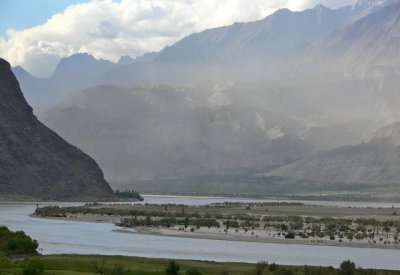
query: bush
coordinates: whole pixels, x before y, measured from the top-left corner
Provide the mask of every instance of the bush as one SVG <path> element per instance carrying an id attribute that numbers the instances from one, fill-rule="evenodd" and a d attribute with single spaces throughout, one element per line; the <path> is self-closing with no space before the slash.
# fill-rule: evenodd
<path id="1" fill-rule="evenodd" d="M 169 275 L 178 275 L 180 268 L 180 266 L 174 261 L 169 261 L 169 264 L 167 268 L 166 269 L 166 274 Z"/>
<path id="2" fill-rule="evenodd" d="M 6 227 L 0 227 L 0 252 L 7 254 L 32 254 L 36 253 L 36 249 L 38 248 L 38 244 L 36 240 L 33 240 L 22 231 L 12 232 Z"/>
<path id="3" fill-rule="evenodd" d="M 31 259 L 33 260 L 30 260 L 23 265 L 23 274 L 26 275 L 39 275 L 43 274 L 44 270 L 44 264 L 40 261 L 36 259 Z"/>
<path id="4" fill-rule="evenodd" d="M 291 231 L 290 231 L 285 235 L 285 239 L 294 239 L 295 237 L 295 232 Z"/>
<path id="5" fill-rule="evenodd" d="M 278 265 L 274 263 L 273 263 L 269 265 L 269 271 L 273 272 L 277 270 L 278 269 Z"/>
<path id="6" fill-rule="evenodd" d="M 345 261 L 343 261 L 340 265 L 340 274 L 347 275 L 351 275 L 355 274 L 356 270 L 356 266 L 354 262 L 352 262 L 349 260 Z"/>
<path id="7" fill-rule="evenodd" d="M 262 261 L 260 263 L 259 261 L 256 265 L 256 275 L 262 275 L 264 271 L 268 265 L 266 262 Z"/>

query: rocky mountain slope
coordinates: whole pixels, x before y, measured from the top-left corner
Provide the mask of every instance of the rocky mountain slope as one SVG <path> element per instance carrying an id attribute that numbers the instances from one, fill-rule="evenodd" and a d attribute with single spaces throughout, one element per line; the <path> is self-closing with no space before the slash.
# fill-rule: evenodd
<path id="1" fill-rule="evenodd" d="M 332 9 L 319 5 L 314 8 L 299 12 L 295 12 L 285 9 L 279 10 L 263 19 L 258 21 L 246 23 L 236 23 L 232 25 L 208 30 L 190 35 L 157 53 L 148 53 L 134 59 L 125 56 L 116 64 L 103 60 L 98 60 L 88 54 L 76 54 L 61 60 L 53 75 L 48 78 L 37 78 L 30 75 L 18 68 L 14 70 L 28 101 L 37 113 L 53 106 L 61 101 L 66 95 L 79 90 L 102 84 L 108 84 L 130 86 L 138 84 L 161 83 L 169 84 L 184 83 L 197 83 L 202 81 L 213 82 L 245 80 L 250 81 L 287 77 L 289 71 L 300 72 L 294 69 L 311 46 L 343 26 L 373 11 L 379 10 L 383 6 L 395 0 L 386 0 L 365 3 L 363 1 L 352 7 L 348 6 L 338 9 Z M 306 71 L 303 66 L 301 72 Z"/>
<path id="2" fill-rule="evenodd" d="M 261 20 L 247 23 L 235 23 L 231 25 L 207 30 L 189 35 L 171 46 L 164 49 L 154 58 L 154 62 L 149 62 L 145 64 L 133 64 L 129 66 L 115 68 L 106 73 L 99 82 L 103 84 L 128 85 L 128 86 L 140 83 L 190 83 L 202 81 L 214 82 L 223 81 L 248 80 L 252 81 L 280 77 L 282 72 L 293 66 L 293 59 L 297 60 L 299 56 L 303 56 L 309 46 L 328 35 L 333 31 L 352 21 L 363 9 L 354 9 L 349 6 L 339 9 L 331 9 L 319 4 L 314 8 L 299 12 L 293 12 L 287 9 L 281 9 Z"/>
<path id="3" fill-rule="evenodd" d="M 161 178 L 179 178 L 204 175 L 239 174 L 251 170 L 258 171 L 286 163 L 305 155 L 308 150 L 306 145 L 295 135 L 298 122 L 259 108 L 247 108 L 226 102 L 230 99 L 211 89 L 182 86 L 152 85 L 136 86 L 130 89 L 107 85 L 93 88 L 74 95 L 44 115 L 44 122 L 71 143 L 78 146 L 95 158 L 103 169 L 107 178 L 113 182 L 120 181 Z"/>
<path id="4" fill-rule="evenodd" d="M 309 180 L 325 184 L 342 183 L 370 183 L 382 185 L 387 184 L 397 184 L 400 177 L 400 122 L 382 128 L 374 137 L 367 141 L 357 145 L 341 147 L 318 155 L 314 157 L 297 161 L 272 171 L 267 174 L 269 176 L 275 176 L 300 180 Z"/>
<path id="5" fill-rule="evenodd" d="M 26 102 L 21 91 L 17 80 L 13 74 L 9 64 L 4 60 L 0 58 L 0 195 L 21 195 L 35 198 L 64 200 L 75 199 L 113 199 L 114 195 L 108 184 L 103 178 L 103 174 L 94 160 L 75 147 L 69 144 L 56 134 L 41 123 L 32 113 L 32 109 Z"/>
<path id="6" fill-rule="evenodd" d="M 253 64 L 257 61 L 264 64 L 300 54 L 312 43 L 329 34 L 349 21 L 353 13 L 350 7 L 335 10 L 319 5 L 314 8 L 299 12 L 293 12 L 287 9 L 282 9 L 269 16 L 262 20 L 248 23 L 236 23 L 232 25 L 208 30 L 198 33 L 190 35 L 178 42 L 160 52 L 154 61 L 159 62 L 182 63 L 208 63 L 227 62 L 231 61 L 244 63 L 247 61 Z"/>
<path id="7" fill-rule="evenodd" d="M 280 10 L 260 21 L 248 23 L 238 23 L 193 34 L 158 53 L 150 53 L 134 60 L 124 56 L 119 64 L 108 64 L 86 55 L 70 57 L 60 63 L 61 76 L 71 75 L 62 80 L 64 92 L 58 91 L 42 99 L 31 91 L 52 93 L 51 86 L 41 86 L 40 81 L 57 84 L 57 72 L 51 79 L 34 82 L 22 81 L 29 90 L 26 94 L 39 104 L 50 101 L 51 110 L 41 115 L 45 123 L 69 141 L 92 155 L 104 170 L 107 177 L 113 181 L 137 179 L 166 179 L 210 175 L 244 174 L 285 165 L 268 175 L 291 177 L 290 170 L 296 177 L 321 181 L 348 182 L 368 181 L 378 183 L 373 177 L 344 172 L 323 167 L 323 174 L 302 167 L 310 160 L 312 169 L 317 169 L 315 163 L 325 152 L 312 159 L 316 152 L 349 146 L 349 153 L 344 149 L 340 162 L 357 155 L 359 143 L 368 138 L 378 129 L 400 120 L 400 97 L 398 90 L 400 83 L 399 48 L 399 29 L 400 5 L 398 0 L 383 0 L 371 1 L 361 0 L 356 5 L 333 10 L 320 5 L 302 12 Z M 82 67 L 92 71 L 91 63 L 95 64 L 93 77 L 84 77 L 91 81 L 68 85 L 74 78 L 79 79 Z M 368 170 L 368 164 L 374 169 L 374 162 L 361 162 L 354 169 Z M 76 88 L 94 86 L 64 99 L 60 95 L 70 95 Z M 15 68 L 21 79 L 31 79 L 30 75 L 19 68 Z M 336 163 L 326 162 L 327 167 L 334 167 Z M 385 176 L 381 174 L 380 179 L 390 182 Z M 289 165 L 285 164 L 302 159 Z"/>
<path id="8" fill-rule="evenodd" d="M 313 154 L 322 150 L 328 150 L 346 145 L 355 145 L 369 137 L 378 129 L 400 119 L 400 97 L 396 91 L 400 81 L 400 77 L 392 76 L 356 79 L 334 76 L 292 83 L 255 83 L 241 82 L 222 85 L 144 85 L 127 88 L 108 85 L 100 86 L 76 93 L 41 116 L 43 122 L 71 143 L 83 149 L 97 160 L 108 178 L 113 182 L 120 180 L 158 178 L 179 178 L 191 176 L 250 173 L 255 170 L 270 169 Z"/>
<path id="9" fill-rule="evenodd" d="M 313 60 L 314 64 L 318 69 L 328 70 L 357 70 L 359 71 L 368 69 L 400 67 L 400 24 L 399 20 L 400 14 L 400 1 L 393 1 L 395 2 L 381 9 L 366 16 L 355 22 L 337 30 L 331 35 L 314 46 L 307 58 Z"/>

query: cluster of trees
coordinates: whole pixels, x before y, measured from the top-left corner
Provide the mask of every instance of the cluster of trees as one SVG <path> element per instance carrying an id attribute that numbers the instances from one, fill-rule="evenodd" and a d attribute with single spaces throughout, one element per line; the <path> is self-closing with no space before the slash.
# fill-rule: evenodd
<path id="1" fill-rule="evenodd" d="M 144 199 L 140 194 L 138 191 L 134 190 L 129 190 L 121 191 L 117 189 L 115 192 L 115 194 L 118 198 L 123 199 L 136 199 L 141 201 L 145 200 Z"/>
<path id="2" fill-rule="evenodd" d="M 304 206 L 304 204 L 303 203 L 293 202 L 253 202 L 249 203 L 237 202 L 219 202 L 217 203 L 212 203 L 208 206 L 211 207 L 226 208 L 239 207 L 251 207 L 249 208 L 258 207 L 279 206 Z"/>
<path id="3" fill-rule="evenodd" d="M 392 220 L 388 220 L 382 221 L 371 218 L 365 218 L 349 219 L 325 217 L 321 218 L 296 216 L 282 216 L 245 213 L 241 212 L 228 214 L 215 210 L 219 208 L 236 207 L 238 203 L 224 203 L 206 206 L 202 208 L 190 207 L 182 205 L 151 205 L 147 204 L 130 208 L 121 208 L 92 205 L 88 205 L 76 207 L 69 207 L 47 206 L 36 209 L 35 214 L 38 216 L 63 217 L 76 214 L 93 214 L 115 216 L 126 216 L 119 225 L 128 227 L 143 226 L 153 226 L 170 227 L 184 225 L 186 219 L 190 219 L 190 225 L 196 228 L 203 227 L 220 227 L 224 226 L 226 230 L 233 228 L 237 230 L 242 229 L 246 232 L 252 230 L 262 228 L 267 234 L 275 231 L 278 237 L 283 236 L 287 238 L 297 237 L 302 238 L 327 238 L 340 241 L 344 239 L 353 240 L 367 240 L 372 243 L 394 244 L 398 244 L 398 237 L 400 230 L 400 221 Z M 251 208 L 253 204 L 239 204 L 243 207 L 246 206 Z"/>
<path id="4" fill-rule="evenodd" d="M 14 232 L 10 231 L 6 226 L 0 226 L 0 254 L 10 255 L 27 254 L 36 254 L 37 252 L 38 244 L 36 240 L 33 240 L 22 231 L 18 231 Z"/>
<path id="5" fill-rule="evenodd" d="M 314 275 L 370 275 L 387 274 L 385 272 L 357 267 L 355 263 L 349 260 L 346 260 L 341 263 L 338 269 L 331 267 L 311 267 L 307 266 L 299 267 L 289 267 L 281 266 L 275 263 L 269 264 L 263 261 L 257 263 L 253 272 L 245 274 L 264 275 L 264 274 L 281 275 L 293 275 L 297 274 Z M 170 261 L 165 271 L 166 275 L 177 275 L 181 274 L 190 275 L 201 275 L 203 274 L 198 268 L 193 268 L 187 269 L 185 273 L 180 273 L 181 267 L 174 261 Z M 223 275 L 230 275 L 229 271 L 223 269 L 220 274 Z"/>
<path id="6" fill-rule="evenodd" d="M 84 206 L 63 207 L 55 206 L 49 206 L 39 207 L 35 210 L 34 215 L 41 217 L 65 217 L 69 215 L 78 214 L 93 214 L 113 216 L 141 216 L 164 217 L 187 217 L 200 218 L 205 216 L 196 212 L 188 213 L 185 212 L 185 206 L 180 207 L 179 211 L 169 211 L 165 210 L 161 211 L 150 210 L 128 209 L 124 209 L 112 207 L 93 207 L 94 205 L 86 205 Z M 166 207 L 168 209 L 166 204 L 165 208 Z"/>
<path id="7" fill-rule="evenodd" d="M 287 239 L 292 239 L 296 237 L 303 238 L 328 238 L 332 240 L 338 239 L 340 241 L 345 238 L 350 240 L 357 239 L 357 240 L 368 239 L 372 242 L 389 243 L 389 235 L 391 236 L 393 244 L 397 244 L 400 225 L 398 221 L 380 221 L 373 219 L 355 219 L 357 220 L 334 218 L 321 218 L 294 216 L 265 216 L 244 214 L 224 215 L 219 214 L 211 215 L 201 215 L 197 213 L 187 213 L 184 218 L 180 212 L 177 217 L 173 216 L 166 217 L 165 212 L 160 213 L 150 213 L 156 215 L 136 216 L 123 219 L 118 225 L 126 227 L 135 227 L 139 226 L 152 227 L 171 227 L 184 225 L 186 227 L 191 226 L 196 228 L 205 227 L 219 227 L 224 226 L 226 230 L 233 228 L 237 230 L 241 228 L 246 232 L 260 228 L 262 222 L 265 230 L 273 229 L 278 232 L 278 237 L 282 235 Z"/>
<path id="8" fill-rule="evenodd" d="M 389 238 L 391 238 L 393 244 L 398 244 L 398 235 L 400 231 L 400 222 L 391 220 L 381 221 L 371 218 L 346 219 L 325 217 L 321 218 L 293 216 L 264 216 L 262 221 L 265 221 L 264 228 L 273 228 L 280 231 L 287 238 L 287 234 L 298 236 L 302 238 L 316 237 L 320 238 L 329 237 L 329 239 L 334 240 L 338 238 L 340 242 L 343 238 L 360 240 L 367 239 L 374 243 L 378 241 L 385 244 L 390 243 Z"/>
<path id="9" fill-rule="evenodd" d="M 120 223 L 116 224 L 119 226 L 128 227 L 136 227 L 140 226 L 149 227 L 165 227 L 169 228 L 177 225 L 179 226 L 183 226 L 186 228 L 190 226 L 198 228 L 203 227 L 221 227 L 218 221 L 214 219 L 210 218 L 206 219 L 200 218 L 191 218 L 187 217 L 183 218 L 170 217 L 158 218 L 153 218 L 149 216 L 144 217 L 146 218 L 140 218 L 136 217 L 130 218 L 126 218 L 122 219 Z"/>

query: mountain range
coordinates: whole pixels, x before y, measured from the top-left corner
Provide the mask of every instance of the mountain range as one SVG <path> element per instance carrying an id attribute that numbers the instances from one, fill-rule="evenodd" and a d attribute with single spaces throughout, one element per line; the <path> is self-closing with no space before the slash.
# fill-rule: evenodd
<path id="1" fill-rule="evenodd" d="M 400 13 L 400 3 L 396 2 L 383 8 L 378 12 L 370 14 L 351 24 L 337 30 L 314 46 L 311 51 L 309 58 L 312 59 L 316 67 L 325 69 L 328 65 L 331 70 L 342 70 L 345 68 L 360 71 L 373 68 L 389 68 L 398 67 L 400 63 L 400 49 L 399 45 L 400 27 L 398 18 Z"/>
<path id="2" fill-rule="evenodd" d="M 393 184 L 397 171 L 396 146 L 379 134 L 395 127 L 400 119 L 399 75 L 400 41 L 400 3 L 394 0 L 378 1 L 359 1 L 354 6 L 332 9 L 319 5 L 312 9 L 294 13 L 284 8 L 259 21 L 247 23 L 238 23 L 190 35 L 157 53 L 149 53 L 137 58 L 123 57 L 116 64 L 103 60 L 98 60 L 86 54 L 79 54 L 63 59 L 52 76 L 47 79 L 36 78 L 20 68 L 13 68 L 29 101 L 33 105 L 42 121 L 70 142 L 94 157 L 111 183 L 126 182 L 134 187 L 136 181 L 181 179 L 214 175 L 262 175 L 267 178 L 298 179 L 328 185 L 338 183 Z"/>
<path id="3" fill-rule="evenodd" d="M 291 178 L 299 180 L 308 180 L 325 184 L 334 183 L 351 183 L 355 184 L 364 183 L 372 183 L 380 185 L 389 184 L 398 184 L 398 180 L 400 175 L 400 122 L 387 126 L 378 131 L 371 139 L 356 145 L 340 147 L 326 152 L 321 153 L 308 159 L 302 159 L 285 166 L 279 168 L 267 174 L 267 176 L 274 176 L 286 178 Z"/>
<path id="4" fill-rule="evenodd" d="M 76 94 L 43 115 L 43 119 L 48 126 L 55 130 L 68 141 L 78 146 L 95 158 L 103 169 L 107 177 L 113 181 L 123 181 L 162 178 L 177 178 L 218 174 L 239 174 L 251 169 L 259 171 L 284 164 L 306 154 L 308 145 L 300 139 L 294 129 L 299 128 L 298 122 L 261 108 L 248 108 L 231 104 L 225 105 L 223 95 L 218 93 L 218 87 L 210 87 L 207 92 L 204 87 L 193 87 L 158 85 L 146 85 L 127 88 L 107 85 L 95 87 Z"/>
<path id="5" fill-rule="evenodd" d="M 306 55 L 311 47 L 328 36 L 333 32 L 353 22 L 362 15 L 374 12 L 394 1 L 388 0 L 375 3 L 361 1 L 354 6 L 348 6 L 338 9 L 331 9 L 322 5 L 300 12 L 293 12 L 287 9 L 281 9 L 259 21 L 247 23 L 236 23 L 232 25 L 208 30 L 190 35 L 157 53 L 147 53 L 135 59 L 125 56 L 116 64 L 103 60 L 98 60 L 85 53 L 72 55 L 61 60 L 52 76 L 48 78 L 36 78 L 19 67 L 14 68 L 14 72 L 19 80 L 29 102 L 37 112 L 51 107 L 60 102 L 68 94 L 100 84 L 110 84 L 128 86 L 140 84 L 165 83 L 163 84 L 233 81 L 254 81 L 286 78 L 290 72 L 297 68 L 306 62 L 302 57 Z M 299 70 L 293 71 L 298 74 Z"/>

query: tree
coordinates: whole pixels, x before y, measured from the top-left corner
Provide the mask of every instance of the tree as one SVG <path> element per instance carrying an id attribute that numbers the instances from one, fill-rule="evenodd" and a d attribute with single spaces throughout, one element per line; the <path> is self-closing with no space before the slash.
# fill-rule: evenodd
<path id="1" fill-rule="evenodd" d="M 295 232 L 291 231 L 290 231 L 285 235 L 285 239 L 294 239 L 295 237 Z"/>
<path id="2" fill-rule="evenodd" d="M 185 230 L 185 232 L 187 228 L 189 223 L 189 219 L 186 215 L 184 223 Z"/>
<path id="3" fill-rule="evenodd" d="M 169 261 L 169 264 L 167 268 L 166 269 L 166 274 L 169 275 L 177 275 L 179 274 L 180 266 L 174 261 Z"/>
<path id="4" fill-rule="evenodd" d="M 355 263 L 350 261 L 351 260 L 346 260 L 348 261 L 343 261 L 340 265 L 340 274 L 347 275 L 351 275 L 355 274 L 356 268 L 356 267 Z"/>
<path id="5" fill-rule="evenodd" d="M 38 244 L 36 240 L 33 240 L 22 231 L 18 231 L 14 232 L 10 231 L 7 227 L 0 226 L 0 254 L 3 253 L 14 255 L 21 254 L 35 254 L 37 253 L 36 249 L 38 248 Z"/>
<path id="6" fill-rule="evenodd" d="M 269 270 L 269 271 L 273 272 L 277 270 L 278 269 L 278 265 L 274 263 L 272 263 L 271 265 L 270 263 Z"/>

